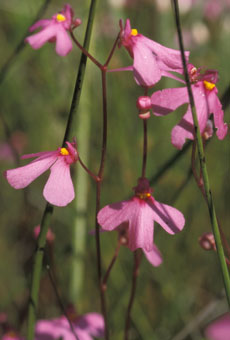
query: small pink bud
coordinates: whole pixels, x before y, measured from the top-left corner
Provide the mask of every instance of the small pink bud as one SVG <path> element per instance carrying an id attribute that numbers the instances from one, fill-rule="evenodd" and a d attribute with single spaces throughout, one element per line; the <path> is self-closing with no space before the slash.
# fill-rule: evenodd
<path id="1" fill-rule="evenodd" d="M 150 97 L 146 96 L 140 96 L 137 100 L 136 104 L 138 109 L 140 110 L 144 110 L 146 111 L 150 110 L 152 106 L 151 99 Z"/>
<path id="2" fill-rule="evenodd" d="M 75 28 L 81 25 L 82 24 L 82 20 L 79 18 L 77 18 L 73 20 L 72 24 L 72 28 Z"/>
<path id="3" fill-rule="evenodd" d="M 201 247 L 205 250 L 216 250 L 216 246 L 214 236 L 211 232 L 206 232 L 208 233 L 204 233 L 199 239 L 199 243 Z"/>

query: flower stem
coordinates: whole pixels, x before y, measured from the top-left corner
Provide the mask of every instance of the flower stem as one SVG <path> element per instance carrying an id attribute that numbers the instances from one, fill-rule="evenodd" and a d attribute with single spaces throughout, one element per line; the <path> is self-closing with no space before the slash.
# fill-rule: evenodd
<path id="1" fill-rule="evenodd" d="M 40 232 L 37 243 L 37 246 L 34 257 L 34 263 L 32 275 L 32 280 L 29 305 L 28 316 L 27 340 L 34 340 L 34 326 L 36 321 L 38 302 L 38 297 L 40 281 L 41 274 L 45 248 L 46 242 L 46 236 L 50 223 L 51 218 L 53 211 L 53 206 L 47 203 L 42 219 Z"/>
<path id="2" fill-rule="evenodd" d="M 50 222 L 51 216 L 53 212 L 53 206 L 47 203 L 43 216 L 41 224 L 41 230 L 38 239 L 38 245 L 34 257 L 34 263 L 32 275 L 32 280 L 30 298 L 28 312 L 27 340 L 34 340 L 34 330 L 36 319 L 37 310 L 38 302 L 38 297 L 42 265 L 44 254 L 44 250 L 46 242 L 46 236 Z M 74 91 L 67 124 L 63 141 L 63 147 L 66 140 L 70 140 L 70 135 L 73 124 L 74 117 L 76 114 L 80 99 L 80 95 L 83 82 L 86 65 L 87 57 L 83 54 L 82 54 L 78 70 L 78 73 Z M 86 50 L 89 46 L 91 35 L 93 22 L 97 0 L 91 0 L 91 2 L 88 19 L 84 42 L 84 47 Z"/>
<path id="3" fill-rule="evenodd" d="M 137 279 L 139 272 L 140 261 L 141 259 L 139 255 L 138 251 L 137 249 L 134 253 L 134 263 L 132 281 L 132 285 L 130 297 L 128 307 L 126 316 L 125 329 L 124 336 L 124 340 L 128 340 L 129 331 L 130 325 L 131 315 L 131 311 L 134 301 L 136 291 Z"/>
<path id="4" fill-rule="evenodd" d="M 178 0 L 172 0 L 174 7 L 175 17 L 178 36 L 181 53 L 186 84 L 188 90 L 189 100 L 193 118 L 194 123 L 194 127 L 198 152 L 204 185 L 204 186 L 212 228 L 215 239 L 221 269 L 227 298 L 228 303 L 230 308 L 230 281 L 228 268 L 225 260 L 225 256 L 221 240 L 220 233 L 217 220 L 212 194 L 209 183 L 209 179 L 206 164 L 203 146 L 202 138 L 200 132 L 194 101 L 193 95 L 188 75 L 184 51 L 180 21 L 178 4 Z"/>
<path id="5" fill-rule="evenodd" d="M 143 155 L 142 172 L 142 177 L 145 177 L 146 172 L 147 158 L 147 119 L 143 119 Z"/>
<path id="6" fill-rule="evenodd" d="M 101 185 L 103 178 L 105 161 L 107 141 L 107 100 L 106 77 L 106 73 L 107 69 L 106 67 L 101 70 L 102 79 L 102 83 L 103 117 L 103 124 L 101 158 L 99 170 L 97 175 L 99 179 L 96 186 L 96 206 L 95 227 L 96 241 L 97 263 L 97 268 L 99 285 L 101 305 L 101 311 L 103 315 L 105 324 L 105 340 L 109 340 L 109 334 L 107 316 L 106 300 L 105 295 L 105 291 L 103 288 L 101 261 L 100 235 L 99 226 L 97 219 L 97 215 L 100 209 L 101 191 Z"/>
<path id="7" fill-rule="evenodd" d="M 115 263 L 118 256 L 121 245 L 121 241 L 119 240 L 118 239 L 118 243 L 116 248 L 115 251 L 114 255 L 107 270 L 102 283 L 103 285 L 103 289 L 106 290 L 107 286 L 106 287 L 108 279 L 112 269 Z"/>

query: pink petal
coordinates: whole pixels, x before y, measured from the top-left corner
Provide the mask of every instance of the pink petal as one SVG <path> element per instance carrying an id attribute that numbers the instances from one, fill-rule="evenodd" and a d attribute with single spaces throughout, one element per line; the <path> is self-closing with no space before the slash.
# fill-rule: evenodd
<path id="1" fill-rule="evenodd" d="M 181 56 L 181 51 L 169 48 L 168 48 L 154 41 L 147 38 L 147 37 L 141 36 L 143 37 L 142 39 L 145 45 L 156 55 L 157 55 L 157 59 L 159 66 L 162 70 L 171 71 L 175 71 L 181 73 L 183 72 L 183 68 Z M 186 51 L 185 54 L 186 60 L 188 63 L 189 53 L 191 52 Z"/>
<path id="2" fill-rule="evenodd" d="M 138 39 L 134 45 L 133 48 L 133 52 L 134 60 L 133 67 L 134 77 L 137 83 L 142 86 L 151 87 L 161 79 L 161 72 L 158 65 L 156 56 L 152 53 L 150 49 L 140 42 L 142 41 Z"/>
<path id="3" fill-rule="evenodd" d="M 100 210 L 97 216 L 98 223 L 100 224 L 103 229 L 109 231 L 113 230 L 118 226 L 124 222 L 129 220 L 130 216 L 132 213 L 132 208 L 130 213 L 130 201 L 121 201 L 123 202 L 114 203 L 106 206 Z"/>
<path id="4" fill-rule="evenodd" d="M 166 205 L 155 200 L 154 202 L 155 203 L 150 205 L 154 212 L 154 220 L 164 228 L 166 232 L 170 233 L 168 234 L 173 234 L 177 233 L 183 229 L 185 222 L 184 216 L 183 215 L 180 211 L 173 207 Z"/>
<path id="5" fill-rule="evenodd" d="M 49 320 L 39 320 L 36 324 L 36 340 L 53 339 L 57 339 L 61 337 L 64 339 L 72 340 L 76 340 L 76 338 L 73 333 L 69 326 L 69 324 L 65 317 L 60 317 L 60 318 Z"/>
<path id="6" fill-rule="evenodd" d="M 147 251 L 151 251 L 153 248 L 153 234 L 154 226 L 153 215 L 153 211 L 147 203 L 142 201 L 140 205 L 140 200 L 137 198 L 133 198 L 133 202 L 130 208 L 132 212 L 131 216 L 129 220 L 129 242 L 128 246 L 132 252 L 138 248 L 141 248 Z"/>
<path id="7" fill-rule="evenodd" d="M 148 252 L 143 249 L 144 254 L 149 262 L 155 267 L 159 266 L 163 261 L 162 256 L 159 250 L 156 246 L 157 245 L 153 244 L 153 248 L 152 250 Z"/>
<path id="8" fill-rule="evenodd" d="M 185 143 L 186 139 L 194 140 L 194 124 L 190 106 L 189 106 L 188 110 L 179 123 L 179 124 L 174 127 L 171 134 L 171 139 L 172 143 L 176 148 L 181 149 Z M 201 134 L 205 131 L 209 115 L 208 107 L 207 103 L 207 99 L 203 89 L 203 86 L 200 82 L 196 85 L 192 85 L 192 89 L 196 108 L 197 117 Z"/>
<path id="9" fill-rule="evenodd" d="M 194 138 L 194 127 L 193 123 L 192 114 L 190 108 L 189 108 L 186 113 L 178 124 L 172 129 L 171 136 L 171 141 L 174 146 L 178 149 L 181 150 L 183 146 L 187 139 L 193 140 Z"/>
<path id="10" fill-rule="evenodd" d="M 159 115 L 164 115 L 168 114 L 173 111 L 180 106 L 188 102 L 188 94 L 186 86 L 181 88 L 177 88 L 163 89 L 165 90 L 155 92 L 151 97 L 151 98 L 153 113 L 158 116 Z"/>
<path id="11" fill-rule="evenodd" d="M 225 123 L 224 122 L 224 113 L 222 109 L 222 106 L 217 95 L 217 91 L 215 91 L 213 90 L 208 96 L 208 101 L 210 113 L 213 113 L 214 119 L 214 124 L 217 129 L 217 133 L 216 131 L 217 136 L 220 140 L 224 139 L 227 133 L 228 129 L 228 125 Z"/>
<path id="12" fill-rule="evenodd" d="M 8 170 L 5 172 L 5 176 L 10 185 L 16 189 L 19 189 L 24 188 L 27 186 L 39 176 L 47 170 L 49 169 L 52 164 L 56 161 L 57 157 L 56 152 L 54 154 L 54 152 L 49 156 L 47 157 L 43 155 L 37 159 L 30 163 L 24 166 L 14 169 Z"/>
<path id="13" fill-rule="evenodd" d="M 38 28 L 41 27 L 43 28 L 46 27 L 52 23 L 52 20 L 48 19 L 42 19 L 38 21 L 29 28 L 29 31 L 32 32 Z"/>
<path id="14" fill-rule="evenodd" d="M 205 336 L 210 340 L 229 340 L 230 330 L 230 314 L 228 313 L 227 313 L 216 320 L 207 327 L 205 331 Z"/>
<path id="15" fill-rule="evenodd" d="M 66 56 L 72 49 L 72 42 L 66 30 L 60 25 L 59 25 L 56 36 L 56 53 L 61 56 Z"/>
<path id="16" fill-rule="evenodd" d="M 57 32 L 58 24 L 51 24 L 45 28 L 41 31 L 33 35 L 26 38 L 25 41 L 29 43 L 33 49 L 38 49 L 42 46 L 48 41 L 53 38 L 56 37 Z"/>
<path id="17" fill-rule="evenodd" d="M 57 157 L 59 153 L 56 149 L 55 151 L 48 151 L 40 152 L 36 153 L 26 154 L 22 156 L 21 155 L 21 159 L 27 159 L 37 157 L 41 158 L 45 158 L 45 157 L 47 158 L 51 156 L 55 156 L 54 155 Z"/>
<path id="18" fill-rule="evenodd" d="M 64 157 L 59 157 L 55 163 L 50 169 L 51 173 L 43 191 L 43 194 L 46 200 L 50 203 L 57 206 L 65 206 L 71 202 L 74 199 L 75 195 L 74 189 L 70 173 L 70 167 L 65 161 Z"/>
<path id="19" fill-rule="evenodd" d="M 81 329 L 95 337 L 103 337 L 104 335 L 104 319 L 101 314 L 95 313 L 89 313 L 80 317 L 76 322 L 76 326 Z"/>

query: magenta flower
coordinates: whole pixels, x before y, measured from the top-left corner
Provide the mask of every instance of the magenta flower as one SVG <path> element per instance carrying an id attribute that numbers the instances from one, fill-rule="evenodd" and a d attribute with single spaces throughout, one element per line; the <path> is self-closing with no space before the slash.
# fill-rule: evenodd
<path id="1" fill-rule="evenodd" d="M 123 26 L 122 21 L 120 21 L 120 45 L 123 45 L 128 51 L 130 55 L 133 59 L 133 69 L 135 81 L 140 85 L 144 87 L 151 87 L 160 80 L 162 76 L 174 78 L 174 76 L 170 72 L 175 72 L 182 73 L 183 69 L 180 51 L 165 47 L 156 42 L 149 39 L 141 34 L 139 34 L 137 30 L 131 28 L 130 21 L 128 18 L 126 22 L 124 29 Z M 186 58 L 188 62 L 189 52 L 186 52 Z"/>
<path id="2" fill-rule="evenodd" d="M 66 142 L 68 148 L 58 148 L 56 151 L 42 152 L 22 156 L 22 159 L 37 157 L 37 158 L 27 165 L 18 168 L 5 171 L 5 176 L 10 185 L 14 188 L 17 189 L 25 188 L 27 186 L 39 176 L 50 168 L 51 172 L 43 191 L 44 198 L 50 203 L 57 206 L 65 206 L 73 200 L 75 196 L 74 189 L 70 174 L 70 165 L 78 160 L 78 154 L 75 148 L 75 143 Z"/>
<path id="3" fill-rule="evenodd" d="M 56 14 L 50 19 L 44 19 L 40 20 L 30 27 L 30 32 L 32 32 L 41 26 L 41 31 L 33 35 L 26 38 L 25 41 L 29 43 L 33 49 L 38 49 L 43 46 L 47 42 L 56 42 L 56 53 L 62 56 L 66 56 L 72 49 L 72 42 L 67 31 L 69 31 L 73 28 L 79 26 L 82 20 L 78 19 L 73 20 L 73 11 L 70 5 L 66 4 L 64 8 L 61 12 Z"/>
<path id="4" fill-rule="evenodd" d="M 23 340 L 23 338 L 18 336 L 14 331 L 10 331 L 8 332 L 2 336 L 2 340 Z"/>
<path id="5" fill-rule="evenodd" d="M 205 333 L 205 338 L 206 336 L 208 340 L 229 340 L 230 336 L 230 313 L 225 313 L 227 314 L 223 315 L 213 322 L 206 328 Z"/>
<path id="6" fill-rule="evenodd" d="M 141 247 L 144 251 L 149 252 L 154 249 L 153 239 L 154 229 L 154 221 L 161 225 L 167 233 L 174 234 L 182 230 L 185 222 L 183 214 L 174 208 L 156 201 L 151 195 L 152 191 L 146 178 L 139 178 L 137 187 L 135 187 L 135 195 L 129 200 L 111 204 L 106 206 L 100 210 L 97 216 L 98 223 L 101 225 L 102 229 L 110 231 L 121 225 L 122 223 L 127 222 L 128 224 L 128 232 L 129 236 L 128 243 L 128 247 L 133 251 Z"/>
<path id="7" fill-rule="evenodd" d="M 215 84 L 218 81 L 217 76 L 217 71 L 211 70 L 206 71 L 205 74 L 201 75 L 199 70 L 197 70 L 191 63 L 188 67 L 193 95 L 195 103 L 200 130 L 201 134 L 206 133 L 208 129 L 210 137 L 210 123 L 207 121 L 212 113 L 214 117 L 214 124 L 217 129 L 216 135 L 221 141 L 226 136 L 228 128 L 227 124 L 223 122 L 224 114 L 221 104 L 217 95 L 218 91 Z M 155 92 L 151 97 L 153 113 L 158 116 L 166 115 L 185 103 L 190 103 L 186 86 L 181 88 L 173 88 Z M 187 139 L 193 140 L 195 135 L 192 115 L 190 105 L 189 105 L 188 110 L 179 123 L 179 124 L 174 127 L 172 131 L 171 138 L 172 143 L 176 148 L 181 149 Z"/>
<path id="8" fill-rule="evenodd" d="M 71 329 L 68 321 L 64 315 L 60 317 L 55 319 L 49 320 L 41 320 L 36 323 L 36 340 L 55 340 L 61 338 L 64 340 L 77 340 Z M 93 336 L 98 338 L 104 336 L 104 319 L 100 314 L 96 313 L 89 313 L 82 316 L 70 318 L 74 330 L 79 340 L 93 340 Z"/>

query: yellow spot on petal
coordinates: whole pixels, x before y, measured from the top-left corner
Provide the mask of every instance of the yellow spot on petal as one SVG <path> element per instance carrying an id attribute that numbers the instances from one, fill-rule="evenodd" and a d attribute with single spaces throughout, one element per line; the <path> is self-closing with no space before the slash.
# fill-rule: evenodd
<path id="1" fill-rule="evenodd" d="M 60 14 L 57 14 L 56 18 L 58 22 L 62 22 L 66 20 L 66 17 L 62 14 L 58 13 Z"/>
<path id="2" fill-rule="evenodd" d="M 65 148 L 61 148 L 60 152 L 61 154 L 61 155 L 65 156 L 69 155 L 69 151 Z"/>
<path id="3" fill-rule="evenodd" d="M 207 81 L 203 81 L 204 85 L 206 89 L 211 91 L 215 86 L 215 84 Z"/>
<path id="4" fill-rule="evenodd" d="M 151 197 L 151 194 L 149 193 L 136 193 L 136 196 L 143 200 L 147 199 L 147 198 Z"/>
<path id="5" fill-rule="evenodd" d="M 131 31 L 131 35 L 134 36 L 138 35 L 138 33 L 137 29 L 132 29 Z"/>

